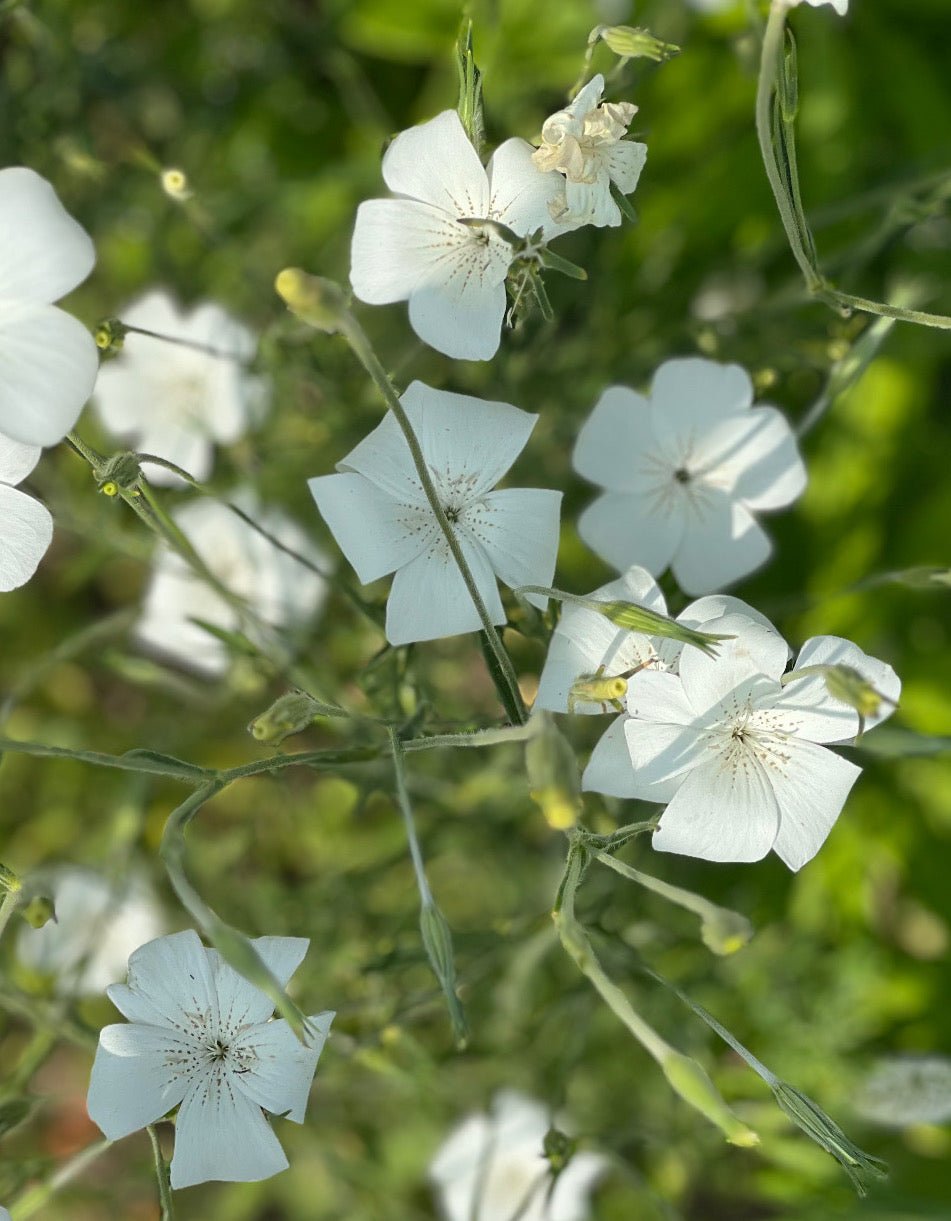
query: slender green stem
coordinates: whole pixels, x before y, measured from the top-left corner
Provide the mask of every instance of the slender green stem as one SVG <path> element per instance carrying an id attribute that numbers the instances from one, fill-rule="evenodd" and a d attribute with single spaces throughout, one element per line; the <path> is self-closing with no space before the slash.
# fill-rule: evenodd
<path id="1" fill-rule="evenodd" d="M 152 1147 L 161 1213 L 160 1221 L 174 1221 L 175 1215 L 175 1208 L 170 1183 L 169 1170 L 163 1155 L 157 1131 L 154 1124 L 149 1124 L 146 1129 Z"/>
<path id="2" fill-rule="evenodd" d="M 441 503 L 413 427 L 389 378 L 364 331 L 350 311 L 343 310 L 338 327 L 378 389 L 397 421 L 406 441 L 424 493 L 462 576 L 468 592 L 475 606 L 504 684 L 499 691 L 504 705 L 516 711 L 518 723 L 527 721 L 527 713 L 520 693 L 514 668 L 485 604 L 457 537 Z"/>
<path id="3" fill-rule="evenodd" d="M 390 727 L 389 734 L 390 746 L 392 754 L 397 800 L 403 819 L 422 906 L 432 906 L 433 899 L 426 875 L 405 778 L 404 757 L 403 746 L 396 731 Z"/>
<path id="4" fill-rule="evenodd" d="M 250 362 L 235 354 L 195 340 L 167 335 L 144 328 L 129 324 L 117 319 L 124 332 L 142 335 L 166 343 L 200 352 L 217 359 L 234 363 L 246 368 L 250 367 Z"/>
<path id="5" fill-rule="evenodd" d="M 848 314 L 854 310 L 940 329 L 951 329 L 951 316 L 935 314 L 872 300 L 844 292 L 827 284 L 816 294 L 822 299 Z"/>
<path id="6" fill-rule="evenodd" d="M 13 1203 L 11 1210 L 12 1221 L 23 1221 L 39 1212 L 61 1188 L 67 1185 L 78 1176 L 113 1145 L 113 1141 L 106 1139 L 85 1147 L 76 1154 L 53 1174 L 48 1180 L 28 1190 Z"/>

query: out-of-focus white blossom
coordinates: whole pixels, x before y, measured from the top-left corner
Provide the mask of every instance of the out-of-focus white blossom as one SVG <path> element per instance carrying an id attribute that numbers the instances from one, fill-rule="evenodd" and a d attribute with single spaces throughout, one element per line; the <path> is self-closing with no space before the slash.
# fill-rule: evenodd
<path id="1" fill-rule="evenodd" d="M 101 368 L 93 403 L 106 429 L 137 449 L 171 461 L 202 482 L 212 471 L 215 444 L 231 444 L 243 435 L 268 404 L 268 381 L 246 369 L 257 348 L 253 333 L 216 303 L 207 302 L 183 311 L 166 291 L 154 288 L 133 302 L 121 314 L 122 323 L 185 342 L 173 343 L 132 331 L 125 336 L 121 351 Z M 146 464 L 146 473 L 153 484 L 181 486 L 178 477 L 161 466 Z"/>

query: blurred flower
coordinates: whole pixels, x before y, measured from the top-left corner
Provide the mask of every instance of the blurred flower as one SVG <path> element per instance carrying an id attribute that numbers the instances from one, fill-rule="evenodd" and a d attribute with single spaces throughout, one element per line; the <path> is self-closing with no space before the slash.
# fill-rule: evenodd
<path id="1" fill-rule="evenodd" d="M 276 546 L 223 504 L 208 498 L 189 503 L 172 516 L 213 576 L 249 609 L 254 618 L 278 630 L 298 627 L 316 616 L 326 596 L 327 584 L 321 576 Z M 226 633 L 240 631 L 253 640 L 259 640 L 263 632 L 259 625 L 244 623 L 238 609 L 192 570 L 181 556 L 164 546 L 159 547 L 135 637 L 142 643 L 188 666 L 215 676 L 228 667 L 229 653 L 225 643 L 195 622 L 204 621 Z M 295 522 L 277 509 L 259 510 L 251 498 L 238 496 L 235 501 L 255 522 L 281 542 L 320 566 L 326 559 Z"/>
<path id="2" fill-rule="evenodd" d="M 171 1163 L 171 1187 L 180 1188 L 211 1180 L 250 1182 L 270 1177 L 288 1166 L 287 1159 L 262 1110 L 303 1123 L 311 1081 L 334 1014 L 326 1011 L 309 1019 L 312 1044 L 302 1045 L 284 1020 L 270 1020 L 274 1003 L 224 962 L 216 950 L 204 948 L 193 929 L 154 940 L 134 951 L 129 961 L 128 984 L 111 985 L 107 994 L 129 1023 L 103 1027 L 93 1067 L 87 1101 L 89 1115 L 108 1138 L 115 1141 L 161 1118 L 179 1104 L 174 1154 Z M 250 943 L 283 988 L 300 964 L 310 943 L 307 938 L 263 937 Z"/>
<path id="3" fill-rule="evenodd" d="M 460 1123 L 441 1146 L 430 1165 L 429 1175 L 436 1189 L 445 1221 L 528 1221 L 582 1221 L 590 1215 L 589 1200 L 591 1190 L 607 1168 L 607 1160 L 601 1155 L 584 1152 L 573 1154 L 558 1175 L 549 1199 L 553 1170 L 542 1149 L 551 1125 L 549 1112 L 543 1105 L 515 1091 L 501 1091 L 495 1096 L 490 1114 L 473 1114 Z"/>
<path id="4" fill-rule="evenodd" d="M 51 543 L 53 532 L 53 520 L 45 506 L 17 489 L 17 485 L 33 470 L 41 454 L 40 447 L 26 445 L 0 434 L 0 593 L 20 587 L 32 576 Z"/>
<path id="5" fill-rule="evenodd" d="M 839 15 L 845 15 L 848 9 L 849 0 L 804 0 L 813 7 L 818 7 L 825 4 L 831 5 Z M 789 7 L 796 7 L 803 0 L 787 0 Z"/>
<path id="6" fill-rule="evenodd" d="M 69 867 L 56 872 L 49 881 L 55 908 L 55 918 L 38 929 L 22 927 L 17 944 L 17 954 L 22 963 L 34 970 L 55 977 L 56 991 L 63 995 L 95 995 L 124 976 L 129 955 L 136 947 L 162 934 L 164 923 L 157 900 L 151 888 L 140 877 L 120 882 L 85 868 Z"/>
<path id="7" fill-rule="evenodd" d="M 79 285 L 89 274 L 96 260 L 92 242 L 85 230 L 66 212 L 49 183 L 30 169 L 15 167 L 0 170 L 0 423 L 1 433 L 27 445 L 44 447 L 57 443 L 72 428 L 93 388 L 98 367 L 98 353 L 92 336 L 78 320 L 50 304 Z"/>
<path id="8" fill-rule="evenodd" d="M 627 690 L 627 716 L 620 724 L 629 751 L 628 770 L 615 775 L 594 755 L 583 778 L 583 787 L 615 793 L 615 780 L 623 795 L 667 804 L 653 838 L 654 848 L 716 861 L 754 861 L 774 850 L 791 869 L 798 870 L 819 851 L 861 769 L 821 745 L 846 741 L 859 731 L 859 713 L 830 694 L 822 678 L 814 675 L 782 684 L 789 648 L 771 625 L 734 612 L 703 624 L 704 629 L 733 634 L 735 639 L 722 642 L 716 659 L 696 649 L 683 649 L 676 673 L 643 671 Z M 805 642 L 796 669 L 820 655 L 876 678 L 879 688 L 890 700 L 896 699 L 901 685 L 892 670 L 845 640 L 821 637 Z M 880 721 L 892 708 L 881 708 Z"/>
<path id="9" fill-rule="evenodd" d="M 494 625 L 507 621 L 495 578 L 511 586 L 551 584 L 557 552 L 560 492 L 543 489 L 492 490 L 524 447 L 538 417 L 504 403 L 486 401 L 438 390 L 415 381 L 400 399 L 417 437 L 443 508 L 452 525 Z M 311 479 L 308 483 L 320 511 L 363 584 L 396 571 L 387 607 L 386 636 L 392 645 L 432 639 L 479 630 L 481 620 L 421 486 L 407 444 L 395 418 L 390 414 L 336 466 L 340 473 Z M 530 594 L 530 601 L 544 608 L 546 600 Z"/>
<path id="10" fill-rule="evenodd" d="M 951 1120 L 951 1058 L 938 1055 L 904 1055 L 882 1059 L 854 1095 L 853 1106 L 856 1113 L 866 1120 L 885 1126 L 902 1127 L 914 1124 L 941 1124 Z"/>
<path id="11" fill-rule="evenodd" d="M 216 303 L 206 302 L 185 313 L 165 290 L 154 289 L 139 298 L 120 313 L 123 324 L 185 342 L 175 343 L 130 331 L 125 337 L 121 352 L 101 369 L 93 403 L 105 427 L 135 448 L 175 463 L 199 481 L 206 479 L 212 471 L 214 443 L 229 444 L 239 439 L 266 406 L 270 387 L 264 378 L 249 373 L 246 366 L 256 351 L 254 334 Z M 149 479 L 158 485 L 181 486 L 178 476 L 154 464 L 147 469 Z"/>
<path id="12" fill-rule="evenodd" d="M 638 107 L 628 103 L 601 103 L 605 81 L 599 73 L 583 87 L 568 107 L 550 116 L 543 125 L 541 146 L 534 152 L 532 159 L 539 171 L 555 171 L 565 176 L 564 195 L 550 205 L 552 218 L 560 224 L 575 228 L 581 225 L 616 226 L 621 224 L 621 211 L 611 195 L 611 183 L 625 196 L 635 190 L 647 156 L 647 145 L 623 139 Z"/>
<path id="13" fill-rule="evenodd" d="M 351 251 L 351 283 L 358 298 L 372 305 L 408 300 L 410 324 L 424 342 L 453 358 L 487 360 L 496 353 L 506 302 L 505 278 L 515 254 L 512 244 L 493 224 L 463 223 L 473 221 L 495 222 L 522 238 L 543 229 L 547 238 L 557 232 L 548 205 L 564 188 L 558 175 L 541 173 L 532 162 L 533 148 L 521 139 L 509 139 L 498 148 L 484 168 L 455 111 L 446 110 L 428 122 L 396 135 L 383 158 L 382 176 L 396 198 L 363 202 L 358 209 Z"/>
<path id="14" fill-rule="evenodd" d="M 689 594 L 703 594 L 732 583 L 762 565 L 772 550 L 770 541 L 753 516 L 753 511 L 777 509 L 791 503 L 803 490 L 807 476 L 792 432 L 781 412 L 770 406 L 752 407 L 753 385 L 744 369 L 695 357 L 664 362 L 655 374 L 649 399 L 619 385 L 606 389 L 579 434 L 572 459 L 578 473 L 607 490 L 581 514 L 578 529 L 583 539 L 598 555 L 621 570 L 638 563 L 657 576 L 670 564 L 678 583 Z"/>
<path id="15" fill-rule="evenodd" d="M 11 1221 L 11 1217 L 9 1211 L 5 1208 L 0 1205 L 0 1221 Z"/>

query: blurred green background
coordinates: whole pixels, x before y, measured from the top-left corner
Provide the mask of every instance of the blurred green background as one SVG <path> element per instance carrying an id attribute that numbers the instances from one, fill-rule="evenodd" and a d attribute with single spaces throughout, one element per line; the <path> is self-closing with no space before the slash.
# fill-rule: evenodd
<path id="1" fill-rule="evenodd" d="M 738 956 L 715 961 L 697 940 L 695 920 L 605 873 L 587 879 L 578 906 L 612 970 L 653 1025 L 702 1061 L 764 1142 L 758 1151 L 735 1150 L 679 1101 L 556 945 L 548 916 L 565 851 L 529 799 L 518 748 L 412 756 L 411 787 L 432 887 L 451 924 L 472 1042 L 458 1053 L 419 942 L 415 888 L 386 760 L 325 775 L 298 770 L 236 784 L 204 810 L 190 832 L 189 871 L 212 907 L 248 933 L 309 935 L 312 948 L 296 982 L 303 1008 L 339 1010 L 303 1128 L 277 1123 L 292 1169 L 261 1185 L 209 1185 L 177 1195 L 180 1217 L 265 1221 L 408 1221 L 437 1216 L 424 1172 L 450 1125 L 507 1084 L 569 1111 L 582 1141 L 613 1158 L 592 1209 L 598 1221 L 951 1216 L 947 1129 L 873 1130 L 850 1111 L 850 1098 L 879 1054 L 950 1050 L 951 769 L 940 754 L 862 756 L 867 769 L 822 852 L 796 877 L 773 858 L 754 866 L 718 866 L 636 850 L 637 865 L 748 914 L 759 934 Z M 352 216 L 359 200 L 383 194 L 379 157 L 387 137 L 456 103 L 453 49 L 462 10 L 449 0 L 208 0 L 146 5 L 90 0 L 0 4 L 0 164 L 26 164 L 48 177 L 97 243 L 98 267 L 66 304 L 91 326 L 155 283 L 187 302 L 214 297 L 262 333 L 260 365 L 275 381 L 274 409 L 262 428 L 217 458 L 213 487 L 223 492 L 249 480 L 337 553 L 306 492 L 306 477 L 327 472 L 379 420 L 379 402 L 341 340 L 299 330 L 271 289 L 276 271 L 292 264 L 346 281 Z M 806 302 L 759 160 L 753 125 L 758 12 L 742 3 L 705 17 L 678 0 L 639 3 L 471 3 L 490 141 L 535 136 L 580 72 L 588 33 L 597 23 L 631 21 L 684 48 L 668 65 L 630 64 L 607 93 L 640 105 L 631 130 L 650 147 L 632 228 L 577 232 L 557 248 L 589 271 L 587 284 L 549 276 L 554 322 L 529 317 L 489 364 L 454 364 L 415 340 L 402 305 L 359 312 L 393 376 L 508 401 L 542 416 L 511 482 L 565 489 L 558 586 L 584 592 L 612 575 L 578 541 L 573 522 L 592 493 L 570 471 L 572 439 L 605 384 L 644 386 L 662 359 L 696 352 L 749 367 L 765 399 L 801 418 L 868 321 Z M 949 561 L 951 352 L 946 333 L 897 323 L 863 377 L 806 438 L 810 485 L 798 506 L 766 522 L 777 544 L 773 563 L 735 591 L 772 617 L 794 646 L 813 633 L 841 633 L 895 666 L 905 684 L 896 726 L 925 735 L 948 734 L 951 714 L 947 594 L 887 582 L 853 590 L 870 575 Z M 845 289 L 878 299 L 906 292 L 924 309 L 951 313 L 951 246 L 947 0 L 857 0 L 845 21 L 828 8 L 797 10 L 802 188 L 825 268 Z M 21 696 L 4 734 L 116 753 L 142 745 L 216 767 L 265 756 L 245 727 L 288 683 L 272 666 L 241 657 L 221 685 L 164 669 L 139 654 L 120 621 L 86 645 L 69 643 L 95 623 L 139 604 L 153 542 L 122 504 L 102 497 L 81 461 L 63 446 L 47 455 L 29 483 L 57 519 L 56 544 L 30 585 L 0 599 L 0 686 Z M 119 874 L 135 863 L 162 887 L 170 930 L 188 923 L 162 880 L 156 845 L 180 788 L 77 765 L 6 755 L 0 773 L 0 858 L 19 871 L 70 860 Z M 302 656 L 322 693 L 386 715 L 426 707 L 427 727 L 499 717 L 474 636 L 382 654 L 383 632 L 336 593 L 308 634 Z M 638 955 L 687 989 L 781 1076 L 815 1096 L 864 1147 L 890 1161 L 891 1179 L 860 1204 L 834 1162 L 788 1125 L 759 1081 L 671 996 L 636 974 Z M 0 1143 L 0 1202 L 96 1136 L 82 1109 L 91 1057 L 64 1042 L 49 1049 L 31 1084 L 41 1101 L 32 1119 Z M 158 1217 L 147 1138 L 126 1140 L 41 1213 L 52 1220 Z M 514 614 L 507 640 L 529 695 L 545 654 L 538 632 Z M 29 1024 L 0 1010 L 0 1073 L 28 1047 Z M 360 733 L 339 721 L 287 743 L 289 749 L 346 742 Z M 184 169 L 194 194 L 185 205 L 162 193 L 159 173 L 169 165 Z M 607 721 L 579 717 L 564 727 L 584 755 Z M 115 1016 L 106 1000 L 78 1003 L 74 1017 L 92 1031 Z M 9 936 L 2 950 L 7 993 L 38 987 L 18 973 Z M 88 414 L 78 432 L 106 451 L 110 443 Z M 608 802 L 601 819 L 632 821 L 639 811 Z M 614 58 L 600 48 L 593 68 L 611 71 Z"/>

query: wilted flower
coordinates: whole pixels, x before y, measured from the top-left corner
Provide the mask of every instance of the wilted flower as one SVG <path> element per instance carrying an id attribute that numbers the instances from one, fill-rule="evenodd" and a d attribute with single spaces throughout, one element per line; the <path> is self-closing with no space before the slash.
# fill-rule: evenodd
<path id="1" fill-rule="evenodd" d="M 87 1099 L 88 1114 L 110 1140 L 117 1140 L 159 1119 L 179 1105 L 170 1185 L 180 1188 L 211 1180 L 249 1182 L 267 1178 L 288 1167 L 287 1159 L 263 1111 L 303 1123 L 312 1078 L 334 1014 L 328 1011 L 307 1019 L 311 1042 L 302 1045 L 285 1020 L 270 1020 L 274 1003 L 224 962 L 216 950 L 204 948 L 193 929 L 154 940 L 136 950 L 129 960 L 128 984 L 111 985 L 107 994 L 129 1023 L 106 1026 L 101 1032 Z M 283 988 L 300 964 L 310 943 L 307 938 L 263 937 L 250 943 Z"/>
<path id="2" fill-rule="evenodd" d="M 49 183 L 28 168 L 16 167 L 0 170 L 0 369 L 0 433 L 32 447 L 55 445 L 72 428 L 93 388 L 98 367 L 98 355 L 93 337 L 79 321 L 51 304 L 76 287 L 88 276 L 96 260 L 93 245 L 86 231 L 66 212 Z"/>
<path id="3" fill-rule="evenodd" d="M 256 342 L 252 332 L 216 304 L 209 301 L 184 312 L 166 291 L 154 288 L 121 311 L 122 323 L 184 342 L 169 342 L 131 330 L 125 337 L 121 352 L 102 367 L 93 402 L 105 427 L 140 450 L 174 462 L 199 481 L 206 479 L 212 471 L 214 444 L 231 444 L 242 436 L 267 404 L 268 388 L 265 380 L 248 372 L 247 364 L 255 354 Z M 177 475 L 153 464 L 146 469 L 150 481 L 162 485 L 180 485 Z"/>
<path id="4" fill-rule="evenodd" d="M 611 183 L 625 196 L 635 190 L 647 156 L 647 145 L 624 139 L 637 107 L 629 103 L 601 103 L 605 81 L 599 73 L 589 81 L 566 108 L 550 116 L 542 127 L 542 143 L 532 156 L 539 171 L 555 171 L 564 176 L 564 193 L 550 205 L 552 218 L 560 225 L 572 228 L 583 225 L 616 226 L 621 223 L 621 211 L 611 195 Z"/>
<path id="5" fill-rule="evenodd" d="M 543 1105 L 515 1091 L 505 1090 L 495 1096 L 490 1114 L 472 1114 L 458 1125 L 435 1154 L 429 1173 L 437 1192 L 445 1221 L 508 1221 L 517 1217 L 519 1221 L 584 1221 L 590 1215 L 589 1194 L 607 1168 L 607 1159 L 595 1153 L 575 1152 L 560 1171 L 549 1198 L 553 1167 L 544 1154 L 546 1137 L 552 1127 L 550 1114 Z"/>
<path id="6" fill-rule="evenodd" d="M 17 952 L 20 961 L 32 969 L 54 977 L 57 993 L 81 995 L 97 994 L 123 977 L 130 954 L 139 946 L 161 934 L 164 924 L 157 901 L 150 887 L 138 877 L 120 883 L 86 868 L 70 867 L 61 870 L 50 879 L 56 917 L 38 929 L 22 928 L 18 939 Z"/>
<path id="7" fill-rule="evenodd" d="M 752 406 L 753 386 L 744 369 L 699 358 L 669 360 L 656 371 L 649 399 L 618 385 L 605 391 L 578 435 L 573 461 L 578 473 L 607 490 L 579 517 L 579 534 L 598 555 L 621 570 L 638 563 L 657 576 L 670 564 L 679 585 L 690 594 L 705 594 L 738 580 L 763 563 L 771 552 L 771 542 L 755 520 L 754 511 L 778 509 L 792 502 L 805 487 L 806 473 L 792 432 L 783 415 L 771 406 Z"/>
<path id="8" fill-rule="evenodd" d="M 798 870 L 819 851 L 861 769 L 823 746 L 852 739 L 859 730 L 859 712 L 833 696 L 820 676 L 782 683 L 789 648 L 772 626 L 731 612 L 702 626 L 736 637 L 722 643 L 715 660 L 695 649 L 683 649 L 676 672 L 645 671 L 628 687 L 627 716 L 620 724 L 629 754 L 629 769 L 607 769 L 596 751 L 582 781 L 584 787 L 667 804 L 653 838 L 655 848 L 716 861 L 754 861 L 774 850 L 791 869 Z M 804 644 L 796 668 L 820 655 L 877 677 L 877 685 L 890 702 L 879 710 L 878 721 L 889 714 L 901 688 L 895 672 L 845 640 L 819 637 Z M 608 755 L 616 767 L 617 754 Z"/>
<path id="9" fill-rule="evenodd" d="M 486 401 L 438 390 L 414 381 L 400 399 L 415 432 L 443 508 L 453 528 L 493 624 L 504 624 L 506 617 L 498 591 L 497 577 L 512 587 L 550 584 L 555 566 L 561 493 L 543 488 L 492 490 L 525 446 L 537 418 L 506 403 Z M 320 511 L 363 584 L 396 571 L 387 607 L 386 636 L 393 645 L 426 640 L 479 630 L 482 621 L 420 483 L 406 440 L 391 413 L 336 466 L 340 473 L 311 479 L 308 484 Z M 535 605 L 546 606 L 546 599 L 528 595 Z"/>
<path id="10" fill-rule="evenodd" d="M 496 228 L 499 224 L 522 238 L 542 229 L 548 237 L 557 232 L 548 205 L 563 189 L 559 175 L 541 173 L 532 162 L 532 147 L 521 139 L 509 139 L 495 151 L 486 169 L 482 164 L 455 111 L 444 111 L 433 119 L 396 136 L 383 158 L 383 178 L 396 198 L 366 201 L 358 209 L 351 251 L 351 283 L 358 298 L 372 305 L 408 300 L 410 324 L 424 342 L 453 358 L 488 360 L 496 353 L 506 302 L 505 278 L 516 253 L 511 242 Z"/>
<path id="11" fill-rule="evenodd" d="M 253 640 L 260 640 L 260 622 L 281 630 L 299 627 L 318 613 L 326 595 L 326 582 L 316 572 L 279 548 L 221 503 L 207 498 L 189 503 L 174 514 L 175 521 L 214 577 L 249 609 L 256 621 L 243 622 L 240 611 L 201 577 L 177 553 L 162 545 L 158 550 L 141 617 L 134 632 L 140 642 L 188 667 L 214 675 L 227 669 L 229 654 L 225 643 L 197 623 L 205 622 L 226 633 L 240 631 Z M 277 509 L 259 510 L 249 497 L 237 497 L 241 507 L 270 535 L 320 566 L 326 559 L 295 522 Z"/>
<path id="12" fill-rule="evenodd" d="M 15 487 L 30 474 L 42 454 L 39 447 L 26 445 L 0 434 L 0 593 L 20 587 L 32 576 L 51 543 L 53 532 L 53 518 L 42 504 Z"/>

